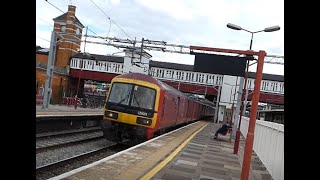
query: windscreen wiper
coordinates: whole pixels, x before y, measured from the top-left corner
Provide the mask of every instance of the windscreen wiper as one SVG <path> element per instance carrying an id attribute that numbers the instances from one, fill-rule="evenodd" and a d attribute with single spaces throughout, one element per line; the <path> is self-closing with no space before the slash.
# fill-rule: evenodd
<path id="1" fill-rule="evenodd" d="M 140 105 L 136 98 L 135 94 L 133 97 L 136 102 L 138 106 L 139 108 L 140 106 Z"/>
<path id="2" fill-rule="evenodd" d="M 112 106 L 116 106 L 120 104 L 124 101 L 128 99 L 130 96 L 131 92 L 127 95 L 117 103 Z"/>

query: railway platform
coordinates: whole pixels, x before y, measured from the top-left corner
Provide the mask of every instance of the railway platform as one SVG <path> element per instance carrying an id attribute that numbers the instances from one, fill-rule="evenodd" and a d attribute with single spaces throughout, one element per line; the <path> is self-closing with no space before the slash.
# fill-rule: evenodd
<path id="1" fill-rule="evenodd" d="M 97 108 L 93 109 L 89 108 L 85 108 L 77 107 L 76 110 L 74 106 L 56 105 L 48 105 L 50 106 L 46 109 L 42 109 L 42 105 L 36 105 L 36 117 L 47 116 L 71 116 L 90 115 L 103 115 L 103 109 L 101 108 Z"/>
<path id="2" fill-rule="evenodd" d="M 152 139 L 148 141 L 130 148 L 126 150 L 105 158 L 93 163 L 52 178 L 50 180 L 61 179 L 115 179 L 119 180 L 136 179 L 171 180 L 187 180 L 198 179 L 215 180 L 226 179 L 231 180 L 240 179 L 242 162 L 244 151 L 244 137 L 241 137 L 239 151 L 238 155 L 233 154 L 233 142 L 229 142 L 229 133 L 225 136 L 220 136 L 217 140 L 213 139 L 214 132 L 220 127 L 220 124 L 204 121 L 198 121 L 164 135 Z M 272 178 L 255 153 L 253 152 L 252 156 L 250 174 L 249 180 L 267 180 Z"/>

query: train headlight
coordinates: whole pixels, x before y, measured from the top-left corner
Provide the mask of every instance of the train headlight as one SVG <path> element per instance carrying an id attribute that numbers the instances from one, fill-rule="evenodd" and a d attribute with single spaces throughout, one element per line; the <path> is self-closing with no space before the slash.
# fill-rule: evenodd
<path id="1" fill-rule="evenodd" d="M 118 117 L 118 113 L 113 112 L 109 111 L 105 111 L 105 117 L 112 118 L 113 119 L 117 119 Z"/>
<path id="2" fill-rule="evenodd" d="M 152 122 L 152 120 L 150 119 L 145 118 L 137 117 L 136 123 L 139 124 L 146 125 L 150 126 Z"/>

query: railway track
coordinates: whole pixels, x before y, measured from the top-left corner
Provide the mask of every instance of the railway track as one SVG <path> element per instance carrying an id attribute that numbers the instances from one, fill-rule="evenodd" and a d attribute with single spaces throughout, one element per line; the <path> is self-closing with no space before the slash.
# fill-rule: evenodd
<path id="1" fill-rule="evenodd" d="M 69 131 L 50 133 L 42 134 L 38 135 L 36 142 L 36 153 L 42 152 L 46 150 L 57 148 L 60 148 L 64 146 L 68 146 L 73 144 L 101 139 L 103 138 L 103 134 L 100 128 L 91 128 L 89 129 L 79 131 L 81 130 L 74 131 L 76 130 Z"/>
<path id="2" fill-rule="evenodd" d="M 43 165 L 36 167 L 36 179 L 47 179 L 61 174 L 72 170 L 85 165 L 92 163 L 101 159 L 109 156 L 118 152 L 126 149 L 130 147 L 124 145 L 112 143 L 110 142 L 101 147 L 82 153 L 69 157 L 53 162 Z"/>
<path id="3" fill-rule="evenodd" d="M 36 134 L 36 138 L 38 139 L 48 137 L 52 137 L 61 135 L 72 134 L 85 132 L 89 132 L 98 130 L 102 130 L 101 129 L 100 125 L 99 127 L 84 128 L 82 129 L 67 130 L 52 132 L 46 133 L 42 133 Z"/>

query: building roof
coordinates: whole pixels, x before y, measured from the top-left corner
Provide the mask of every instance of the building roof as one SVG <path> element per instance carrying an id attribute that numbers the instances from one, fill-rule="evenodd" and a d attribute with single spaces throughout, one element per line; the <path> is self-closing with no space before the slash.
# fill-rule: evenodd
<path id="1" fill-rule="evenodd" d="M 53 19 L 55 21 L 65 21 L 67 17 L 67 13 L 65 13 Z M 84 27 L 84 25 L 80 22 L 76 16 L 75 17 L 75 23 L 78 23 L 83 29 Z"/>
<path id="2" fill-rule="evenodd" d="M 142 54 L 143 56 L 147 56 L 147 58 L 151 58 L 153 56 L 146 51 L 142 49 L 142 53 L 141 52 L 141 48 L 135 48 L 133 49 L 124 49 L 124 52 L 134 52 L 136 54 L 141 55 Z"/>
<path id="3" fill-rule="evenodd" d="M 36 54 L 43 54 L 48 55 L 49 53 L 49 49 L 47 48 L 43 48 L 39 46 L 36 46 Z"/>
<path id="4" fill-rule="evenodd" d="M 107 61 L 119 63 L 123 63 L 124 61 L 124 57 L 116 56 L 109 56 L 105 55 L 91 54 L 85 53 L 83 57 L 83 53 L 76 53 L 76 54 L 71 57 L 74 58 L 80 58 L 96 60 L 103 61 Z"/>
<path id="5" fill-rule="evenodd" d="M 178 70 L 189 71 L 193 71 L 193 65 L 180 64 L 176 63 L 162 62 L 150 60 L 150 67 L 156 67 L 170 69 Z"/>
<path id="6" fill-rule="evenodd" d="M 279 75 L 269 74 L 263 73 L 262 79 L 265 80 L 269 80 L 273 81 L 284 82 L 284 77 L 283 75 Z M 249 72 L 248 77 L 251 78 L 255 78 L 255 73 L 253 72 Z"/>

